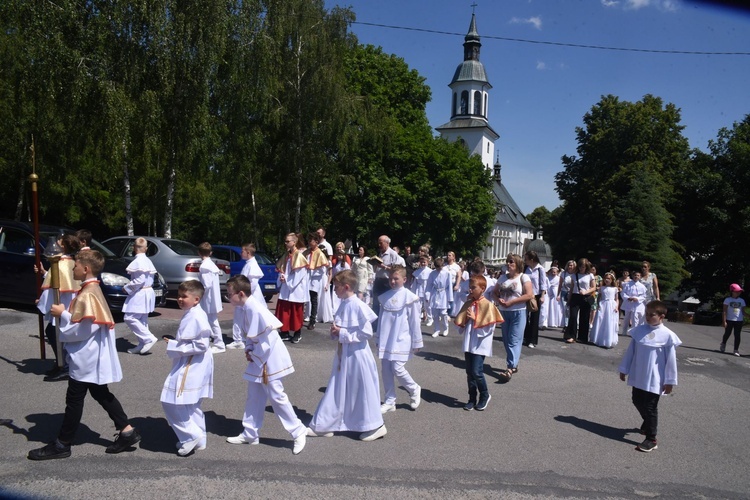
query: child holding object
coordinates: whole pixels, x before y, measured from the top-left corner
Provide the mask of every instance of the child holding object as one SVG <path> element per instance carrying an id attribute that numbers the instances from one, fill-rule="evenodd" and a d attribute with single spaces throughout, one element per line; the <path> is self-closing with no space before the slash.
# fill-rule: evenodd
<path id="1" fill-rule="evenodd" d="M 330 378 L 325 393 L 316 410 L 307 433 L 308 436 L 332 436 L 333 432 L 348 431 L 361 432 L 360 439 L 364 441 L 372 441 L 385 436 L 387 432 L 380 409 L 380 399 L 377 367 L 367 340 L 373 336 L 372 322 L 378 319 L 374 312 L 355 295 L 357 284 L 356 275 L 350 270 L 339 272 L 334 278 L 334 291 L 342 302 L 335 315 L 331 330 L 331 339 L 338 341 L 338 347 L 335 354 Z"/>
<path id="2" fill-rule="evenodd" d="M 630 330 L 632 339 L 619 367 L 620 379 L 632 387 L 632 401 L 642 418 L 641 433 L 645 435 L 645 440 L 636 447 L 637 451 L 648 452 L 657 449 L 658 404 L 661 394 L 670 394 L 677 383 L 677 371 L 676 348 L 682 343 L 675 333 L 662 324 L 667 312 L 667 306 L 662 301 L 651 301 L 646 307 L 646 323 Z"/>
<path id="3" fill-rule="evenodd" d="M 248 382 L 247 397 L 243 419 L 244 432 L 237 436 L 227 437 L 226 442 L 233 444 L 248 444 L 255 445 L 259 443 L 259 431 L 263 424 L 266 402 L 270 399 L 272 408 L 284 427 L 294 440 L 293 454 L 298 455 L 306 445 L 306 429 L 297 416 L 285 392 L 281 379 L 295 371 L 288 351 L 277 331 L 281 327 L 281 323 L 265 306 L 260 304 L 251 293 L 251 283 L 243 274 L 231 277 L 227 284 L 229 301 L 241 312 L 234 319 L 239 322 L 237 326 L 245 338 L 245 355 L 249 364 L 243 376 Z"/>

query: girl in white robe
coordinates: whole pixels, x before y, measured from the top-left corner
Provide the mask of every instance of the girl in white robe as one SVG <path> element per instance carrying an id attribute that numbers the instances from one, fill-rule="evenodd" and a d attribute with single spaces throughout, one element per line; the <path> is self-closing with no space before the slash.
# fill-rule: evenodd
<path id="1" fill-rule="evenodd" d="M 597 314 L 594 323 L 590 336 L 590 341 L 595 344 L 601 347 L 611 348 L 618 344 L 618 325 L 619 321 L 618 290 L 614 274 L 606 272 L 599 293 Z"/>

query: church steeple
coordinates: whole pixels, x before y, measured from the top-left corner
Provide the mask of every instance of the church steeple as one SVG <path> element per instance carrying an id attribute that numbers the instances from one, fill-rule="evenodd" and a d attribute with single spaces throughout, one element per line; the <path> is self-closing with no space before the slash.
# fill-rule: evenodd
<path id="1" fill-rule="evenodd" d="M 464 48 L 464 61 L 474 60 L 475 61 L 479 61 L 480 50 L 481 44 L 479 35 L 477 31 L 475 14 L 473 12 L 468 33 L 465 37 Z"/>

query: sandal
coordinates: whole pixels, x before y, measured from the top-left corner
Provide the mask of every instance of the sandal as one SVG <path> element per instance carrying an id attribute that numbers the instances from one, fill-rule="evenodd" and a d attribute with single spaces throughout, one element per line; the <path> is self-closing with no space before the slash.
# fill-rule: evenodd
<path id="1" fill-rule="evenodd" d="M 575 343 L 575 339 L 571 338 L 569 338 L 565 340 L 566 343 L 571 344 L 571 343 Z"/>
<path id="2" fill-rule="evenodd" d="M 518 372 L 518 368 L 517 367 L 515 368 L 510 369 L 511 373 L 516 373 Z"/>
<path id="3" fill-rule="evenodd" d="M 507 382 L 511 380 L 513 372 L 512 369 L 505 369 L 507 370 L 502 370 L 499 374 L 500 378 Z"/>

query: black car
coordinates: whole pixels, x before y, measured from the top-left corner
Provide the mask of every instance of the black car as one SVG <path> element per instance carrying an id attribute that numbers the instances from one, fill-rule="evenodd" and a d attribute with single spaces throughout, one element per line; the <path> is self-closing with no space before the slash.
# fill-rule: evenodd
<path id="1" fill-rule="evenodd" d="M 34 274 L 35 248 L 32 223 L 27 223 L 0 219 L 0 302 L 9 302 L 33 306 L 37 298 L 36 281 Z M 126 268 L 130 261 L 119 258 L 96 241 L 91 241 L 91 248 L 100 251 L 105 256 L 105 265 L 99 277 L 101 287 L 110 308 L 114 312 L 121 312 L 127 294 L 122 289 L 130 280 Z M 51 236 L 56 237 L 60 232 L 73 233 L 72 229 L 58 226 L 40 225 L 40 243 L 44 247 Z M 167 288 L 162 278 L 157 274 L 153 284 L 157 305 L 162 307 L 166 302 Z M 49 264 L 42 255 L 42 261 L 45 268 L 49 269 Z"/>

